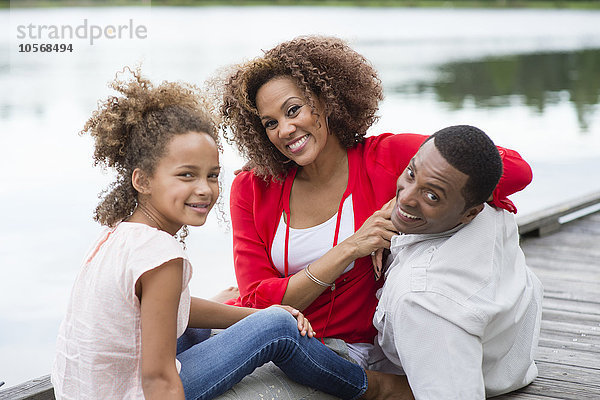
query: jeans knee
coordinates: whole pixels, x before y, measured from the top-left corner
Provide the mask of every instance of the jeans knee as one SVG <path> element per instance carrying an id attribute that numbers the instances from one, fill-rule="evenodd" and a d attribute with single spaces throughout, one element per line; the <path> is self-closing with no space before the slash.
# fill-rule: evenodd
<path id="1" fill-rule="evenodd" d="M 278 307 L 271 307 L 260 311 L 262 314 L 262 321 L 265 329 L 280 335 L 289 334 L 295 335 L 298 331 L 296 318 L 287 311 Z"/>

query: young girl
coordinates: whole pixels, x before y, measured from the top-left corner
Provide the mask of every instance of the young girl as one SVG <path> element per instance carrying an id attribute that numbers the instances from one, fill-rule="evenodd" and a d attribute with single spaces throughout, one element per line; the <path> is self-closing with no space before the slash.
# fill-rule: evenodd
<path id="1" fill-rule="evenodd" d="M 183 84 L 164 83 L 156 88 L 136 71 L 130 81 L 115 80 L 111 86 L 122 96 L 107 98 L 82 129 L 95 139 L 94 163 L 116 169 L 117 178 L 96 208 L 95 219 L 106 227 L 86 257 L 74 285 L 66 316 L 60 328 L 52 379 L 57 399 L 181 399 L 210 399 L 224 392 L 260 365 L 272 361 L 294 380 L 346 399 L 359 398 L 388 398 L 398 379 L 366 371 L 338 356 L 313 337 L 311 325 L 299 311 L 287 306 L 272 307 L 263 311 L 226 305 L 190 297 L 188 287 L 193 269 L 175 235 L 180 232 L 180 241 L 187 235 L 186 225 L 202 226 L 219 195 L 219 143 L 214 124 L 203 101 L 194 88 Z M 194 330 L 182 337 L 186 328 L 228 328 L 210 339 Z"/>

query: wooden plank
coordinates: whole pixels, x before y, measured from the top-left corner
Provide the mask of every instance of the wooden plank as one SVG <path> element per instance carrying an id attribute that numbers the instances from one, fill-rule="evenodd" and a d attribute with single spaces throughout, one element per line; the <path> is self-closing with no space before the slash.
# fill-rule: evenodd
<path id="1" fill-rule="evenodd" d="M 527 254 L 529 259 L 542 259 L 550 262 L 549 267 L 556 266 L 558 261 L 562 263 L 567 262 L 580 263 L 589 261 L 590 265 L 582 265 L 582 267 L 587 267 L 591 270 L 595 270 L 599 266 L 600 248 L 596 248 L 599 235 L 581 234 L 572 236 L 577 236 L 571 240 L 578 243 L 577 245 L 568 243 L 568 237 L 564 236 L 564 240 L 553 242 L 543 242 L 523 241 L 521 245 L 523 249 Z"/>
<path id="2" fill-rule="evenodd" d="M 492 398 L 496 400 L 547 399 L 576 400 L 598 400 L 600 395 L 600 389 L 576 383 L 563 382 L 540 377 L 528 386 L 517 391 Z"/>
<path id="3" fill-rule="evenodd" d="M 599 353 L 600 347 L 600 341 L 598 336 L 593 337 L 585 335 L 573 333 L 567 333 L 559 331 L 547 331 L 542 328 L 543 340 L 548 340 L 554 343 L 558 342 L 563 343 L 562 348 L 567 348 L 578 349 L 582 351 L 589 351 Z M 550 345 L 550 344 L 545 347 L 557 347 L 554 345 Z M 544 341 L 540 341 L 540 345 L 544 345 Z"/>
<path id="4" fill-rule="evenodd" d="M 558 296 L 552 294 L 544 293 L 543 306 L 544 310 L 569 311 L 579 313 L 584 313 L 597 316 L 600 321 L 600 301 L 574 301 L 571 299 Z"/>
<path id="5" fill-rule="evenodd" d="M 536 239 L 526 239 L 521 242 L 521 246 L 523 250 L 528 256 L 528 258 L 536 259 L 540 258 L 552 262 L 555 256 L 560 257 L 560 261 L 576 262 L 591 261 L 590 269 L 594 271 L 600 264 L 599 260 L 597 256 L 600 255 L 600 250 L 597 245 L 597 241 L 600 235 L 592 235 L 588 233 L 579 233 L 571 235 L 558 235 L 563 240 L 549 241 L 533 241 Z M 550 263 L 550 268 L 557 263 Z"/>
<path id="6" fill-rule="evenodd" d="M 568 366 L 560 364 L 540 361 L 536 362 L 538 368 L 540 377 L 574 383 L 580 383 L 580 382 L 588 384 L 592 386 L 600 386 L 599 375 L 600 377 L 600 370 L 591 368 L 584 368 Z"/>
<path id="7" fill-rule="evenodd" d="M 540 375 L 531 385 L 517 392 L 516 397 L 511 394 L 501 399 L 600 399 L 600 245 L 600 212 L 588 216 L 584 219 L 561 226 L 560 231 L 555 234 L 539 238 L 530 237 L 522 240 L 521 244 L 529 265 L 543 283 L 545 288 L 543 304 L 542 327 L 539 345 L 535 356 Z M 518 397 L 528 395 L 533 397 Z"/>
<path id="8" fill-rule="evenodd" d="M 597 314 L 591 314 L 580 312 L 575 312 L 571 310 L 555 310 L 547 308 L 544 308 L 542 312 L 542 319 L 549 321 L 563 321 L 578 325 L 585 325 L 591 327 L 600 327 L 600 316 Z M 542 304 L 543 306 L 543 299 Z"/>
<path id="9" fill-rule="evenodd" d="M 519 234 L 538 234 L 550 233 L 561 228 L 560 218 L 568 215 L 588 207 L 592 207 L 600 202 L 600 192 L 596 192 L 588 195 L 553 206 L 540 211 L 516 217 L 519 227 Z"/>
<path id="10" fill-rule="evenodd" d="M 546 399 L 564 399 L 573 398 L 577 399 L 586 397 L 576 397 L 581 394 L 577 393 L 572 396 L 567 396 L 567 392 L 572 392 L 576 390 L 575 388 L 581 384 L 586 385 L 586 390 L 590 391 L 592 398 L 600 398 L 595 396 L 600 396 L 600 370 L 589 368 L 583 368 L 549 362 L 540 361 L 536 361 L 539 372 L 538 377 L 532 384 L 527 387 L 505 395 L 494 397 L 495 400 Z M 547 392 L 545 389 L 547 384 L 561 387 L 560 391 Z M 562 392 L 565 388 L 569 388 L 566 392 Z"/>
<path id="11" fill-rule="evenodd" d="M 600 358 L 598 352 L 581 351 L 576 349 L 568 348 L 562 348 L 562 344 L 552 347 L 545 346 L 548 345 L 558 344 L 550 342 L 551 343 L 542 343 L 538 348 L 536 352 L 535 361 L 547 362 L 579 368 L 586 368 L 600 370 Z"/>
<path id="12" fill-rule="evenodd" d="M 599 345 L 600 343 L 600 332 L 597 331 L 585 326 L 559 322 L 547 321 L 542 320 L 541 333 L 541 337 L 555 340 L 572 341 L 583 343 L 589 343 Z"/>
<path id="13" fill-rule="evenodd" d="M 590 299 L 582 299 L 578 294 L 569 292 L 562 290 L 550 289 L 544 288 L 544 301 L 547 299 L 556 299 L 576 303 L 581 303 L 581 307 L 585 307 L 591 305 L 599 304 L 594 296 Z M 574 310 L 576 310 L 578 306 L 574 306 Z"/>
<path id="14" fill-rule="evenodd" d="M 597 241 L 600 235 L 586 235 L 587 239 L 579 238 L 573 239 L 580 245 L 569 245 L 566 241 L 554 242 L 547 242 L 543 243 L 530 241 L 525 241 L 521 243 L 523 251 L 528 255 L 528 259 L 544 260 L 549 262 L 548 267 L 551 268 L 556 267 L 559 261 L 564 264 L 566 262 L 583 263 L 578 267 L 592 271 L 597 269 L 600 265 L 600 248 L 596 248 L 598 243 Z M 576 235 L 583 236 L 586 234 Z"/>
<path id="15" fill-rule="evenodd" d="M 600 399 L 600 387 L 581 383 L 573 383 L 560 381 L 539 377 L 530 385 L 520 390 L 520 392 L 536 395 L 541 394 L 552 397 L 567 400 L 596 400 Z"/>
<path id="16" fill-rule="evenodd" d="M 494 397 L 491 399 L 498 400 L 550 400 L 554 399 L 558 400 L 562 399 L 558 397 L 553 397 L 542 394 L 534 394 L 524 393 L 520 391 L 515 391 L 517 392 L 512 392 L 508 394 L 503 395 Z"/>
<path id="17" fill-rule="evenodd" d="M 579 271 L 578 275 L 574 277 L 574 271 L 569 271 L 570 267 L 569 265 L 562 265 L 566 270 L 549 271 L 551 270 L 539 271 L 533 267 L 531 268 L 538 277 L 544 286 L 545 289 L 551 289 L 560 292 L 568 291 L 573 292 L 583 291 L 590 292 L 587 301 L 592 302 L 598 302 L 600 295 L 600 273 L 589 274 Z"/>
<path id="18" fill-rule="evenodd" d="M 581 354 L 585 353 L 590 355 L 590 357 L 596 361 L 595 365 L 589 365 L 589 367 L 596 368 L 600 369 L 600 364 L 599 349 L 597 344 L 589 343 L 582 343 L 578 341 L 564 340 L 557 339 L 551 338 L 540 338 L 539 343 L 539 348 L 558 349 L 565 351 L 576 351 Z"/>
<path id="19" fill-rule="evenodd" d="M 541 280 L 544 287 L 545 296 L 554 297 L 576 301 L 580 301 L 592 303 L 596 303 L 598 300 L 598 293 L 600 293 L 600 282 L 596 282 L 567 280 L 564 276 L 552 277 L 534 270 L 539 279 Z"/>
<path id="20" fill-rule="evenodd" d="M 55 400 L 54 391 L 50 379 L 50 375 L 46 375 L 46 376 L 28 381 L 19 385 L 6 389 L 0 391 L 0 400 Z"/>

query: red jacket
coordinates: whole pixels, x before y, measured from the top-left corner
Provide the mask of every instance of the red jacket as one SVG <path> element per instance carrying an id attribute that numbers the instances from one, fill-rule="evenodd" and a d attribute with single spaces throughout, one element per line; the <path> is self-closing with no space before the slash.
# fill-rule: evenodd
<path id="1" fill-rule="evenodd" d="M 271 258 L 271 247 L 285 203 L 289 204 L 290 191 L 296 170 L 291 170 L 283 183 L 266 181 L 250 172 L 241 172 L 232 183 L 230 204 L 233 232 L 233 245 L 235 272 L 241 296 L 234 304 L 247 307 L 262 308 L 281 303 L 290 277 L 283 277 L 275 267 Z M 364 142 L 348 150 L 349 175 L 347 188 L 344 198 L 352 194 L 355 230 L 361 227 L 365 220 L 395 196 L 397 178 L 407 166 L 426 136 L 411 134 L 383 134 L 366 138 Z M 335 282 L 335 291 L 325 290 L 304 312 L 319 336 L 340 338 L 349 343 L 365 342 L 372 343 L 376 333 L 372 320 L 377 302 L 375 294 L 384 281 L 375 282 L 370 256 L 356 259 L 354 268 L 340 276 Z M 516 212 L 515 205 L 505 197 L 522 189 L 530 183 L 532 177 L 529 165 L 515 151 L 499 148 L 504 164 L 504 173 L 494 193 L 494 205 Z"/>

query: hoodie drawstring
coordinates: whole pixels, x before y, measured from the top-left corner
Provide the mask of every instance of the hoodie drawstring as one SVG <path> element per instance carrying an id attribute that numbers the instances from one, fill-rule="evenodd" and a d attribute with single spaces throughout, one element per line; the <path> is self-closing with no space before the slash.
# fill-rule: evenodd
<path id="1" fill-rule="evenodd" d="M 284 277 L 288 277 L 288 268 L 289 264 L 288 259 L 289 235 L 290 231 L 290 218 L 291 212 L 288 207 L 283 209 L 287 217 L 284 252 Z M 337 213 L 336 225 L 332 248 L 338 244 L 339 233 L 341 222 L 342 211 L 345 200 L 350 194 L 348 189 L 347 189 L 340 202 Z M 331 286 L 330 305 L 327 318 L 322 333 L 321 340 L 324 344 L 325 333 L 332 314 L 335 297 L 334 290 L 335 292 L 335 285 Z"/>

